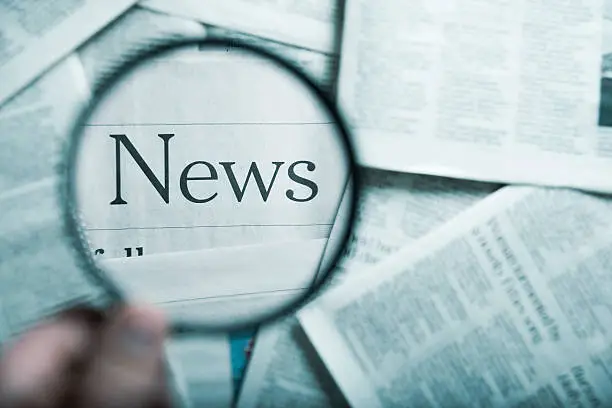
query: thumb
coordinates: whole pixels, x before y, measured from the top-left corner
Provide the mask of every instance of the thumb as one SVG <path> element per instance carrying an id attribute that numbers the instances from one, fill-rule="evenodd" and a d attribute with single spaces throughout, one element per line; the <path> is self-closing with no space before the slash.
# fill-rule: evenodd
<path id="1" fill-rule="evenodd" d="M 123 308 L 102 331 L 98 351 L 92 358 L 90 367 L 83 380 L 81 389 L 77 392 L 79 406 L 90 407 L 151 407 L 165 406 L 159 399 L 164 397 L 166 387 L 164 374 L 163 344 L 166 332 L 166 323 L 161 313 L 151 308 L 139 307 Z"/>

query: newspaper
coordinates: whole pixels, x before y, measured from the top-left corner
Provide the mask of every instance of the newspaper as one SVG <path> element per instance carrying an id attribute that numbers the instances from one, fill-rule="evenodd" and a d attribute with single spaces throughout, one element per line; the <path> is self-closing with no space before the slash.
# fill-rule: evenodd
<path id="1" fill-rule="evenodd" d="M 335 283 L 342 281 L 347 272 L 374 264 L 394 253 L 402 246 L 413 241 L 483 198 L 499 186 L 491 184 L 453 180 L 427 176 L 411 175 L 373 170 L 365 170 L 363 176 L 363 189 L 358 208 L 357 223 L 334 279 Z M 290 317 L 281 323 L 259 331 L 238 402 L 238 408 L 278 406 L 320 407 L 345 406 L 346 403 L 294 317 Z"/>
<path id="2" fill-rule="evenodd" d="M 336 52 L 337 23 L 340 19 L 342 4 L 337 0 L 283 0 L 279 1 L 273 0 L 146 0 L 141 2 L 143 6 L 167 13 L 189 18 L 193 18 L 208 24 L 222 27 L 293 45 L 298 47 L 331 54 Z"/>
<path id="3" fill-rule="evenodd" d="M 601 53 L 602 57 L 601 76 L 600 98 L 599 111 L 599 138 L 598 142 L 601 150 L 610 150 L 610 146 L 608 141 L 612 135 L 612 1 L 608 0 L 604 0 L 603 37 L 602 35 Z"/>
<path id="4" fill-rule="evenodd" d="M 168 355 L 176 392 L 175 396 L 178 400 L 174 401 L 176 408 L 192 408 L 207 407 L 216 408 L 231 407 L 233 395 L 231 372 L 229 340 L 227 335 L 209 335 L 178 337 L 168 339 L 165 350 Z"/>
<path id="5" fill-rule="evenodd" d="M 345 11 L 338 98 L 351 119 L 360 161 L 367 166 L 402 171 L 490 181 L 568 186 L 611 192 L 612 184 L 608 176 L 612 170 L 610 132 L 601 135 L 598 129 L 598 110 L 600 91 L 603 0 L 588 0 L 575 2 L 439 0 L 424 2 L 416 0 L 376 2 L 357 0 L 347 3 Z"/>
<path id="6" fill-rule="evenodd" d="M 332 97 L 335 95 L 335 88 L 337 76 L 338 62 L 338 58 L 336 54 L 330 54 L 292 46 L 279 42 L 269 40 L 259 37 L 217 27 L 209 27 L 207 31 L 208 35 L 212 37 L 219 37 L 231 40 L 236 39 L 252 45 L 260 47 L 282 58 L 299 69 L 304 73 Z"/>
<path id="7" fill-rule="evenodd" d="M 9 0 L 0 2 L 0 79 L 0 105 L 35 79 L 98 31 L 134 4 L 136 0 L 58 0 L 51 2 L 45 2 L 30 0 Z"/>
<path id="8" fill-rule="evenodd" d="M 549 189 L 513 186 L 504 188 L 466 211 L 453 220 L 365 272 L 351 276 L 301 312 L 299 318 L 309 338 L 350 404 L 356 407 L 419 406 L 607 406 L 612 400 L 609 371 L 612 342 L 607 329 L 612 318 L 609 309 L 612 202 L 609 198 L 563 189 Z"/>
<path id="9" fill-rule="evenodd" d="M 115 282 L 124 289 L 130 298 L 143 300 L 161 306 L 168 315 L 212 325 L 242 322 L 244 318 L 249 324 L 255 316 L 267 314 L 270 310 L 282 306 L 287 298 L 292 299 L 310 287 L 318 268 L 327 239 L 300 240 L 281 242 L 177 252 L 137 257 L 106 259 L 100 263 Z"/>
<path id="10" fill-rule="evenodd" d="M 93 251 L 106 258 L 269 242 L 298 238 L 309 239 L 326 238 L 329 234 L 349 167 L 343 166 L 344 154 L 334 124 L 323 121 L 320 105 L 312 104 L 307 89 L 290 86 L 269 87 L 285 80 L 284 72 L 269 71 L 264 65 L 236 59 L 209 52 L 191 53 L 164 57 L 125 80 L 89 119 L 85 128 L 87 143 L 83 154 L 90 154 L 78 173 L 85 181 L 79 184 L 81 210 Z M 313 191 L 306 186 L 298 185 L 300 197 L 308 202 L 294 202 L 291 198 L 296 185 L 290 173 L 299 170 L 301 175 L 312 171 Z M 212 176 L 214 170 L 218 182 L 181 184 L 189 173 Z M 250 102 L 248 95 L 266 95 L 266 104 Z M 304 169 L 305 159 L 316 163 L 316 171 Z M 156 185 L 165 181 L 168 198 Z M 280 143 L 288 134 L 292 134 L 292 144 Z M 166 141 L 160 136 L 152 139 L 151 135 L 174 135 Z M 96 177 L 96 183 L 87 185 L 86 177 Z M 117 163 L 121 163 L 121 174 L 115 172 Z M 169 163 L 164 166 L 166 147 Z M 108 135 L 125 135 L 114 140 Z M 139 154 L 144 162 L 136 161 Z M 230 136 L 234 143 L 226 143 Z"/>
<path id="11" fill-rule="evenodd" d="M 162 42 L 204 38 L 206 33 L 204 26 L 194 21 L 170 16 L 136 6 L 130 9 L 84 44 L 78 50 L 78 54 L 83 64 L 88 82 L 92 88 L 96 88 L 119 66 L 136 53 L 154 46 Z"/>
<path id="12" fill-rule="evenodd" d="M 58 64 L 25 90 L 17 95 L 8 103 L 0 107 L 0 181 L 0 197 L 5 194 L 11 194 L 14 189 L 30 188 L 32 184 L 54 176 L 60 152 L 66 140 L 66 135 L 79 108 L 89 95 L 88 88 L 80 61 L 74 56 L 70 56 Z"/>
<path id="13" fill-rule="evenodd" d="M 0 224 L 2 228 L 0 239 L 0 344 L 10 337 L 18 334 L 35 324 L 42 318 L 72 303 L 98 303 L 103 301 L 103 292 L 90 282 L 78 264 L 64 232 L 61 213 L 56 194 L 58 188 L 52 179 L 45 183 L 37 183 L 28 188 L 17 190 L 0 198 Z"/>
<path id="14" fill-rule="evenodd" d="M 57 198 L 56 175 L 59 151 L 66 139 L 66 134 L 77 109 L 88 95 L 82 67 L 76 57 L 71 56 L 61 62 L 25 90 L 21 92 L 0 108 L 0 191 L 0 224 L 2 228 L 0 243 L 0 342 L 26 329 L 43 317 L 70 303 L 102 301 L 102 292 L 90 283 L 76 263 L 76 259 L 64 235 L 61 212 Z"/>

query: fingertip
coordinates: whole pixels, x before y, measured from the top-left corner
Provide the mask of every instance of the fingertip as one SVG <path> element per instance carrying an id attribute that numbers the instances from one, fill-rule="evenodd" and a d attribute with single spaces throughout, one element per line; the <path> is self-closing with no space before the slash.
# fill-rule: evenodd
<path id="1" fill-rule="evenodd" d="M 167 331 L 167 321 L 164 313 L 160 309 L 150 305 L 142 304 L 127 306 L 120 314 L 119 319 L 124 319 L 129 326 L 136 326 L 144 329 L 158 336 L 165 336 Z"/>
<path id="2" fill-rule="evenodd" d="M 152 357 L 160 353 L 167 330 L 165 317 L 161 311 L 151 306 L 145 305 L 135 305 L 123 308 L 112 320 L 103 334 L 104 348 L 102 352 L 121 360 L 125 363 L 138 365 L 150 363 Z"/>

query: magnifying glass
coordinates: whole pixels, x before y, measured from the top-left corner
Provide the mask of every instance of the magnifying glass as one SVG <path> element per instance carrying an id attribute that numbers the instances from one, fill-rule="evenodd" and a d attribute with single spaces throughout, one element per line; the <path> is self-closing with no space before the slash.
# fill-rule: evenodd
<path id="1" fill-rule="evenodd" d="M 215 38 L 162 44 L 140 52 L 117 69 L 98 89 L 77 120 L 67 151 L 65 171 L 61 186 L 67 230 L 86 273 L 117 302 L 143 300 L 161 307 L 168 316 L 174 332 L 213 332 L 251 329 L 291 313 L 309 301 L 329 280 L 349 237 L 354 218 L 357 187 L 354 156 L 346 124 L 332 101 L 310 78 L 286 60 L 252 44 Z"/>

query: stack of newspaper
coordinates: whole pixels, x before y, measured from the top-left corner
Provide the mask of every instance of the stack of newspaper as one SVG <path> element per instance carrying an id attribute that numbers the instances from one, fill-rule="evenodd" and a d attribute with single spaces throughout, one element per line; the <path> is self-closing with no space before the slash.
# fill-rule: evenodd
<path id="1" fill-rule="evenodd" d="M 139 48 L 164 40 L 215 36 L 238 38 L 266 47 L 302 68 L 333 97 L 350 120 L 363 178 L 357 223 L 332 285 L 296 315 L 253 333 L 241 333 L 242 343 L 225 336 L 170 339 L 167 351 L 178 401 L 182 406 L 295 407 L 353 406 L 357 407 L 566 406 L 600 407 L 612 404 L 612 204 L 612 189 L 612 0 L 384 0 L 141 0 L 60 0 L 46 3 L 24 0 L 0 2 L 0 342 L 23 331 L 46 314 L 75 301 L 105 302 L 104 294 L 83 276 L 63 234 L 54 173 L 75 113 L 110 71 Z M 247 230 L 239 238 L 219 236 L 207 244 L 210 255 L 220 246 L 228 257 L 241 257 L 255 245 L 287 245 L 286 254 L 297 245 L 280 243 L 289 237 L 304 246 L 333 239 L 328 228 L 277 231 Z M 171 237 L 153 229 L 137 238 L 148 243 L 145 258 L 176 256 L 177 251 L 192 251 L 190 234 L 177 227 Z M 132 237 L 128 232 L 107 232 L 94 236 L 109 258 L 122 258 Z M 243 347 L 250 340 L 247 364 Z"/>

